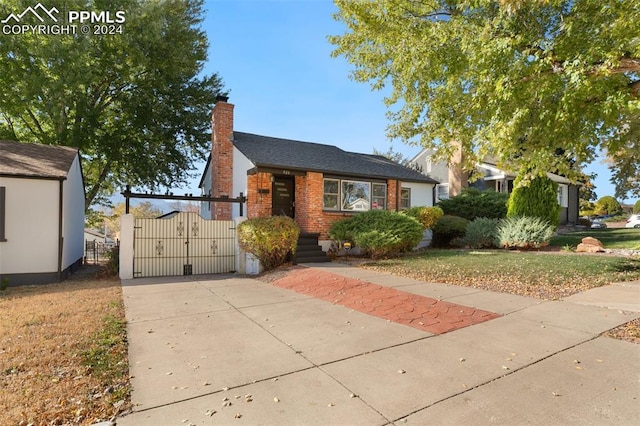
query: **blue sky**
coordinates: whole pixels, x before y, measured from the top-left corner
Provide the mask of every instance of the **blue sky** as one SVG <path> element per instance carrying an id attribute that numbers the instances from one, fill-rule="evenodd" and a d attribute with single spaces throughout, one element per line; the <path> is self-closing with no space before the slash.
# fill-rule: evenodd
<path id="1" fill-rule="evenodd" d="M 351 151 L 370 153 L 375 149 L 385 152 L 392 144 L 395 151 L 411 157 L 419 152 L 419 148 L 407 146 L 399 141 L 392 142 L 384 135 L 388 123 L 383 102 L 384 93 L 372 91 L 369 85 L 349 80 L 350 65 L 342 58 L 331 58 L 332 45 L 327 41 L 327 36 L 344 34 L 345 28 L 331 16 L 337 9 L 331 0 L 208 0 L 206 4 L 206 16 L 203 26 L 210 42 L 209 59 L 204 70 L 205 74 L 218 73 L 222 78 L 230 96 L 229 102 L 234 104 L 235 130 L 269 136 L 330 144 Z M 614 194 L 614 188 L 609 182 L 609 173 L 605 166 L 596 162 L 585 171 L 599 174 L 595 182 L 598 197 Z M 189 187 L 175 193 L 197 193 L 198 177 Z"/>

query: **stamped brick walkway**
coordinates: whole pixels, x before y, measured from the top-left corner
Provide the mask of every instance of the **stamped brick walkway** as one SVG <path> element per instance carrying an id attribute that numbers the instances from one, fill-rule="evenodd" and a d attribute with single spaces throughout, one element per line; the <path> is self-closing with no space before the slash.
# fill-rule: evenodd
<path id="1" fill-rule="evenodd" d="M 311 268 L 303 267 L 292 271 L 285 277 L 272 283 L 277 286 L 288 289 L 381 318 L 409 326 L 434 334 L 441 334 L 497 318 L 499 314 L 460 305 L 401 291 L 391 287 L 387 287 L 356 279 L 350 278 Z"/>

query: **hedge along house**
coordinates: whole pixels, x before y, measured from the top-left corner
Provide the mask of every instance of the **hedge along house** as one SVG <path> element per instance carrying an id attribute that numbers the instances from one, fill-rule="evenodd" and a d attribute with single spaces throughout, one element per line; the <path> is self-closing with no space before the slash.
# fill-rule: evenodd
<path id="1" fill-rule="evenodd" d="M 215 197 L 237 197 L 241 192 L 247 196 L 247 206 L 246 213 L 248 218 L 276 215 L 285 215 L 294 218 L 304 234 L 317 234 L 319 243 L 326 252 L 331 244 L 327 231 L 333 222 L 360 212 L 372 209 L 399 210 L 414 206 L 432 206 L 437 182 L 433 179 L 381 156 L 349 152 L 334 146 L 235 132 L 233 128 L 233 117 L 234 105 L 227 102 L 227 97 L 219 97 L 212 114 L 212 150 L 199 185 L 203 194 Z M 239 208 L 234 203 L 202 203 L 201 214 L 206 219 L 234 219 L 239 216 Z"/>
<path id="2" fill-rule="evenodd" d="M 8 281 L 9 285 L 22 284 L 44 284 L 63 280 L 72 272 L 81 266 L 84 253 L 84 216 L 85 194 L 79 154 L 76 148 L 4 141 L 0 141 L 0 279 Z"/>

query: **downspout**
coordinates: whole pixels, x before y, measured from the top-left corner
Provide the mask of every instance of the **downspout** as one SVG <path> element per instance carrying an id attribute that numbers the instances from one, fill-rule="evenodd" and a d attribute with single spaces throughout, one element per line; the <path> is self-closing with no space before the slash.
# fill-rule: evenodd
<path id="1" fill-rule="evenodd" d="M 58 281 L 62 281 L 62 271 L 63 249 L 63 193 L 63 178 L 59 182 L 59 210 L 58 233 L 58 265 L 57 269 Z"/>
<path id="2" fill-rule="evenodd" d="M 396 209 L 395 207 L 396 212 L 400 211 L 399 207 L 400 201 L 400 183 L 398 179 L 396 179 Z"/>

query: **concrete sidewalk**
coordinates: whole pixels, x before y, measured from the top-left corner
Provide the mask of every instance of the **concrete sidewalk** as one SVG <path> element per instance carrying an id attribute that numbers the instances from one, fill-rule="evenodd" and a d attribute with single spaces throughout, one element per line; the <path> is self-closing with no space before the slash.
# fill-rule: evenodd
<path id="1" fill-rule="evenodd" d="M 640 413 L 640 345 L 599 336 L 603 332 L 640 316 L 640 282 L 593 289 L 559 303 L 462 287 L 430 283 L 337 264 L 306 265 L 313 271 L 370 283 L 414 295 L 497 314 L 482 322 L 437 335 L 369 313 L 253 279 L 230 276 L 173 277 L 122 281 L 128 324 L 130 370 L 132 377 L 134 412 L 117 420 L 117 425 L 291 424 L 361 424 L 366 425 L 403 424 L 637 424 Z"/>

